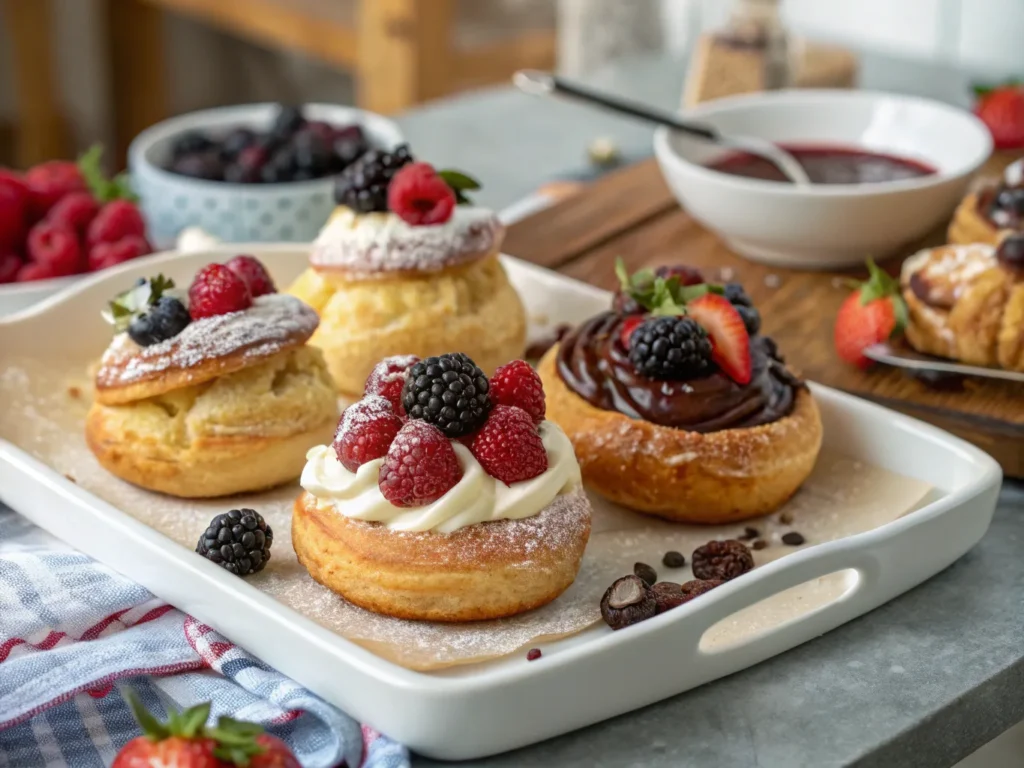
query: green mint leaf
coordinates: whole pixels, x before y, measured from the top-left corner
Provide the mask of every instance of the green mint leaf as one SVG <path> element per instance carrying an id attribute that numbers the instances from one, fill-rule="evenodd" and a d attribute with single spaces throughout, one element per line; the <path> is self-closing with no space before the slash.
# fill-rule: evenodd
<path id="1" fill-rule="evenodd" d="M 438 170 L 438 174 L 453 191 L 458 205 L 471 204 L 472 200 L 465 194 L 465 191 L 479 190 L 481 186 L 479 182 L 466 174 L 452 169 Z"/>
<path id="2" fill-rule="evenodd" d="M 175 287 L 173 279 L 167 278 L 160 274 L 149 280 L 150 290 L 148 301 L 148 305 L 153 305 L 166 293 Z"/>
<path id="3" fill-rule="evenodd" d="M 615 273 L 620 283 L 620 289 L 625 292 L 628 292 L 632 287 L 630 276 L 624 260 L 621 256 L 617 256 L 615 263 Z"/>

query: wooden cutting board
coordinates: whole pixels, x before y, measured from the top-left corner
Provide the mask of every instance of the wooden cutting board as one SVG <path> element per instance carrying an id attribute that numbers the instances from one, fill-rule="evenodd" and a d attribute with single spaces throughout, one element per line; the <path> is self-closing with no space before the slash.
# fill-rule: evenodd
<path id="1" fill-rule="evenodd" d="M 622 256 L 632 271 L 644 266 L 681 263 L 700 267 L 711 280 L 742 282 L 762 314 L 763 332 L 775 338 L 791 366 L 809 379 L 861 396 L 937 425 L 976 444 L 998 460 L 1009 477 L 1024 477 L 1024 384 L 970 378 L 953 387 L 928 385 L 895 369 L 881 367 L 865 372 L 841 363 L 832 345 L 833 322 L 840 305 L 849 292 L 842 278 L 863 276 L 863 271 L 825 273 L 799 271 L 759 265 L 739 257 L 680 208 L 663 181 L 653 159 L 616 172 L 554 205 L 510 227 L 504 250 L 513 255 L 609 290 L 618 286 L 613 267 L 616 256 Z M 922 245 L 943 242 L 944 232 L 939 232 L 906 250 L 908 255 Z M 895 257 L 884 265 L 896 274 L 901 259 Z"/>

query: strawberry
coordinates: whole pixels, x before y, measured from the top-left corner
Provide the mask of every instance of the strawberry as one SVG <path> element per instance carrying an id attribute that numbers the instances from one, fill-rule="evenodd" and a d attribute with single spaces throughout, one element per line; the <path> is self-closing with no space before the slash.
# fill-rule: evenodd
<path id="1" fill-rule="evenodd" d="M 494 405 L 517 406 L 527 412 L 538 426 L 545 418 L 545 396 L 541 379 L 535 370 L 523 360 L 516 360 L 498 368 L 490 380 L 489 391 L 490 402 Z"/>
<path id="2" fill-rule="evenodd" d="M 389 183 L 387 196 L 389 209 L 395 213 L 404 221 L 414 226 L 433 225 L 442 224 L 450 219 L 456 205 L 456 195 L 454 191 L 429 163 L 415 162 L 403 166 Z"/>
<path id="3" fill-rule="evenodd" d="M 860 285 L 843 303 L 837 316 L 834 331 L 834 345 L 840 358 L 863 369 L 870 366 L 871 361 L 863 355 L 863 350 L 869 346 L 885 341 L 902 332 L 906 324 L 907 308 L 900 294 L 899 283 L 869 259 L 867 263 L 869 279 Z"/>
<path id="4" fill-rule="evenodd" d="M 738 384 L 744 385 L 750 383 L 752 372 L 752 363 L 750 351 L 750 340 L 742 317 L 733 305 L 724 296 L 714 293 L 707 293 L 686 303 L 686 312 L 706 330 L 712 343 L 712 358 L 726 375 Z"/>
<path id="5" fill-rule="evenodd" d="M 388 400 L 378 395 L 369 395 L 346 408 L 339 423 L 333 447 L 341 464 L 351 472 L 356 472 L 361 465 L 385 456 L 403 424 Z"/>
<path id="6" fill-rule="evenodd" d="M 536 477 L 548 469 L 548 461 L 546 451 L 533 419 L 527 412 L 515 406 L 497 405 L 490 412 L 484 425 L 472 439 L 471 451 L 488 474 L 508 485 Z"/>
<path id="7" fill-rule="evenodd" d="M 621 326 L 619 334 L 620 341 L 623 347 L 628 350 L 630 347 L 630 338 L 635 330 L 646 320 L 646 315 L 631 315 L 626 317 Z"/>
<path id="8" fill-rule="evenodd" d="M 210 711 L 210 703 L 201 704 L 184 711 L 171 710 L 167 723 L 161 723 L 148 712 L 129 691 L 126 697 L 144 733 L 123 746 L 115 757 L 111 768 L 228 768 L 232 766 L 254 768 L 301 768 L 297 759 L 282 741 L 264 732 L 258 724 L 238 721 L 226 716 L 219 717 L 216 727 L 206 726 Z"/>
<path id="9" fill-rule="evenodd" d="M 0 173 L 0 250 L 9 249 L 21 249 L 24 243 L 30 211 L 30 199 L 29 194 L 23 182 L 15 174 L 4 171 Z"/>
<path id="10" fill-rule="evenodd" d="M 1014 149 L 1024 147 L 1024 86 L 1016 85 L 997 88 L 984 95 L 975 107 L 975 113 L 987 126 L 991 132 L 996 149 Z"/>
<path id="11" fill-rule="evenodd" d="M 30 195 L 33 216 L 38 219 L 46 215 L 53 206 L 67 194 L 88 191 L 87 183 L 76 163 L 65 161 L 50 161 L 31 168 L 25 175 L 24 179 Z"/>

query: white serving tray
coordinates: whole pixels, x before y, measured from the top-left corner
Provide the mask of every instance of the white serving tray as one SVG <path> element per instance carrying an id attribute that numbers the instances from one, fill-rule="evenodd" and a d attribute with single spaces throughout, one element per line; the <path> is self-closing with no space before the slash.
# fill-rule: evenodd
<path id="1" fill-rule="evenodd" d="M 931 484 L 935 490 L 918 509 L 878 529 L 791 553 L 680 608 L 618 633 L 599 625 L 571 638 L 543 645 L 543 659 L 528 664 L 521 653 L 488 663 L 429 673 L 411 671 L 389 662 L 327 630 L 91 494 L 25 452 L 0 439 L 0 498 L 33 522 L 134 579 L 356 717 L 423 754 L 440 759 L 469 759 L 520 747 L 641 707 L 742 669 L 801 644 L 875 608 L 947 567 L 980 540 L 991 522 L 1001 479 L 1000 467 L 984 452 L 934 427 L 828 388 L 813 386 L 824 424 L 825 447 Z M 88 322 L 77 323 L 125 284 L 158 268 L 185 284 L 198 266 L 242 252 L 256 253 L 284 285 L 306 265 L 306 252 L 297 246 L 234 245 L 200 254 L 169 254 L 104 272 L 0 323 L 0 373 L 6 354 L 55 355 L 82 343 L 102 348 L 103 340 L 90 338 Z M 717 622 L 776 593 L 837 571 L 847 571 L 847 590 L 832 602 L 736 645 L 711 652 L 700 649 L 701 636 Z M 511 258 L 505 264 L 534 321 L 577 322 L 607 306 L 607 293 Z"/>

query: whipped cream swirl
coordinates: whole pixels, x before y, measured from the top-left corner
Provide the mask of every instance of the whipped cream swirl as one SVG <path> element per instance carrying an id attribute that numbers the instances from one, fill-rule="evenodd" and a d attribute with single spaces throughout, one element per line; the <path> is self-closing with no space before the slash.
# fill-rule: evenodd
<path id="1" fill-rule="evenodd" d="M 390 529 L 400 531 L 451 533 L 465 526 L 488 521 L 523 519 L 539 514 L 557 496 L 577 489 L 581 484 L 581 475 L 571 442 L 555 423 L 544 421 L 539 430 L 548 458 L 548 469 L 537 477 L 508 485 L 489 475 L 463 444 L 452 442 L 463 472 L 461 480 L 440 499 L 421 507 L 405 508 L 394 506 L 382 494 L 378 485 L 378 476 L 383 459 L 366 462 L 353 473 L 340 463 L 332 446 L 316 446 L 309 451 L 300 482 L 303 488 L 317 499 L 320 506 L 333 508 L 339 513 L 352 519 L 384 523 Z"/>

